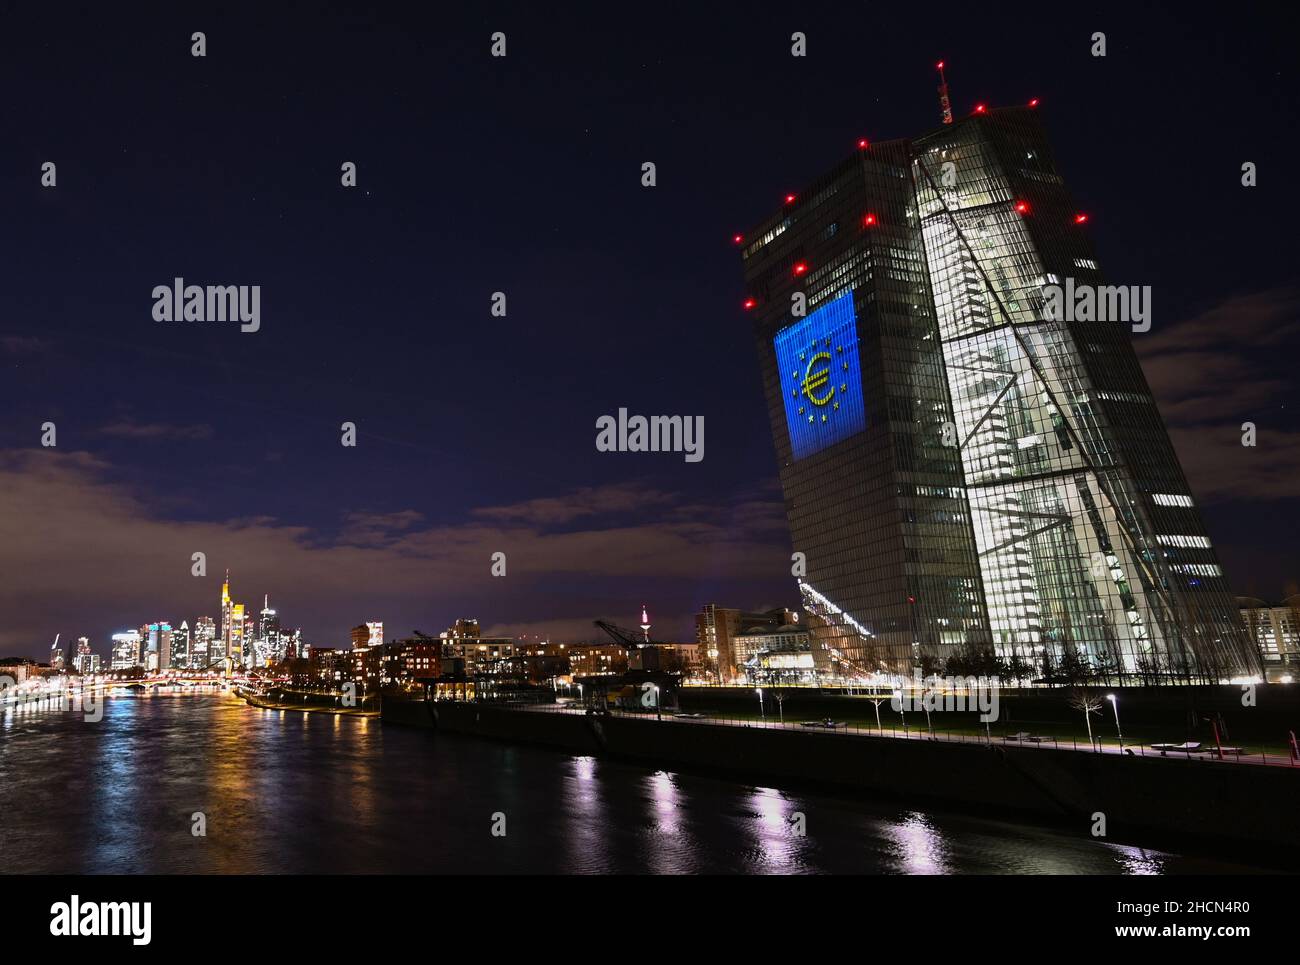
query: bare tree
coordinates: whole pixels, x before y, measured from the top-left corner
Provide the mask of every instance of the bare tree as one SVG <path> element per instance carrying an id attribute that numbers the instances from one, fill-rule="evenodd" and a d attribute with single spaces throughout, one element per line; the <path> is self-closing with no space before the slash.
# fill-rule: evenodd
<path id="1" fill-rule="evenodd" d="M 1100 714 L 1105 702 L 1104 698 L 1087 690 L 1071 691 L 1066 703 L 1072 708 L 1080 711 L 1084 714 L 1090 745 L 1094 744 L 1094 741 L 1090 718 L 1092 714 Z"/>

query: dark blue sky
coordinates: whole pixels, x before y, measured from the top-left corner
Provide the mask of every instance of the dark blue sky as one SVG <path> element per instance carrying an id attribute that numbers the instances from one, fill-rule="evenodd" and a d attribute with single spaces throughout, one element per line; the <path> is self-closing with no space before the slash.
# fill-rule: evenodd
<path id="1" fill-rule="evenodd" d="M 50 7 L 6 12 L 0 67 L 5 92 L 0 170 L 0 406 L 4 652 L 37 652 L 54 633 L 89 635 L 101 651 L 114 629 L 214 612 L 222 567 L 231 566 L 241 600 L 265 593 L 316 642 L 342 644 L 352 623 L 384 618 L 391 632 L 436 631 L 461 614 L 510 631 L 564 632 L 600 615 L 630 623 L 646 601 L 669 637 L 689 635 L 689 614 L 707 600 L 745 607 L 794 603 L 774 458 L 732 237 L 853 149 L 856 139 L 917 135 L 938 121 L 933 61 L 947 59 L 955 111 L 1040 98 L 1061 168 L 1090 221 L 1110 279 L 1154 288 L 1153 378 L 1235 589 L 1276 598 L 1297 577 L 1295 382 L 1297 299 L 1290 167 L 1296 152 L 1292 34 L 1269 6 L 1202 15 L 1182 4 L 1089 7 L 941 4 L 929 9 L 679 6 L 564 13 L 537 7 L 376 12 L 277 3 L 261 11 Z M 618 410 L 704 415 L 706 459 L 596 452 L 595 418 Z M 150 291 L 179 275 L 191 283 L 262 285 L 262 331 L 242 335 L 233 323 L 154 323 Z M 1234 445 L 1244 419 L 1261 426 L 1258 453 Z M 489 577 L 487 554 L 500 548 L 513 562 L 505 580 Z M 206 582 L 189 576 L 189 546 L 210 556 Z M 1259 164 L 1259 188 L 1239 186 L 1244 160 Z M 507 32 L 508 57 L 487 56 L 494 30 Z M 808 34 L 808 58 L 789 56 L 792 31 Z M 342 421 L 358 424 L 358 448 L 338 444 Z M 44 421 L 57 423 L 58 449 L 39 448 Z M 507 293 L 508 317 L 489 316 L 491 292 Z M 358 164 L 358 187 L 339 186 L 342 162 Z M 190 57 L 192 31 L 206 31 L 207 58 Z M 656 162 L 658 187 L 640 187 L 640 164 Z M 57 163 L 57 188 L 39 186 L 42 162 Z M 1094 30 L 1107 32 L 1108 56 L 1089 56 Z M 1218 333 L 1184 346 L 1182 331 Z"/>

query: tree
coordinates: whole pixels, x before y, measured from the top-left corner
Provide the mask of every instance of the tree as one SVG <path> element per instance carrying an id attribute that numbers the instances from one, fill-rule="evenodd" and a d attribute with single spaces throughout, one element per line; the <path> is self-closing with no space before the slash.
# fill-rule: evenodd
<path id="1" fill-rule="evenodd" d="M 1076 646 L 1067 646 L 1062 654 L 1059 667 L 1060 675 L 1068 684 L 1075 685 L 1085 682 L 1091 674 L 1091 668 L 1087 659 Z"/>
<path id="2" fill-rule="evenodd" d="M 1153 685 L 1160 682 L 1161 668 L 1158 654 L 1154 652 L 1138 655 L 1136 662 L 1136 670 L 1139 678 L 1145 685 Z"/>
<path id="3" fill-rule="evenodd" d="M 1099 714 L 1105 705 L 1105 701 L 1101 696 L 1085 690 L 1071 691 L 1066 703 L 1072 708 L 1080 711 L 1084 714 L 1090 745 L 1094 743 L 1090 717 L 1094 714 Z"/>
<path id="4" fill-rule="evenodd" d="M 1092 675 L 1099 681 L 1110 687 L 1112 678 L 1120 674 L 1121 664 L 1117 656 L 1109 650 L 1104 650 L 1096 656 Z"/>
<path id="5" fill-rule="evenodd" d="M 928 678 L 941 675 L 943 668 L 943 662 L 936 656 L 930 653 L 923 653 L 918 660 L 918 664 L 923 678 Z"/>

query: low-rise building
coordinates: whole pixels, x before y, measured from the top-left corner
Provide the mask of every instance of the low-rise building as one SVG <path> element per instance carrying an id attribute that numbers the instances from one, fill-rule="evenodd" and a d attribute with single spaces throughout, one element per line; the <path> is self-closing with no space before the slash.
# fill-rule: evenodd
<path id="1" fill-rule="evenodd" d="M 1248 636 L 1256 645 L 1265 669 L 1265 678 L 1270 682 L 1294 682 L 1300 678 L 1300 594 L 1295 594 L 1279 603 L 1271 603 L 1254 597 L 1238 597 L 1237 601 Z"/>

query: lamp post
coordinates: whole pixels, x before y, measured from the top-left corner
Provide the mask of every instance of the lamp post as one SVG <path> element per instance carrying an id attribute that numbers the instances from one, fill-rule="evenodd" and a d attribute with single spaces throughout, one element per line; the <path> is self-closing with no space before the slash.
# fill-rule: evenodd
<path id="1" fill-rule="evenodd" d="M 765 720 L 765 713 L 763 699 L 763 691 L 761 687 L 757 687 L 755 688 L 760 704 L 760 717 Z"/>
<path id="2" fill-rule="evenodd" d="M 1121 752 L 1123 749 L 1123 738 L 1118 715 L 1117 697 L 1113 694 L 1108 694 L 1107 699 L 1111 702 L 1116 722 L 1117 730 Z"/>

